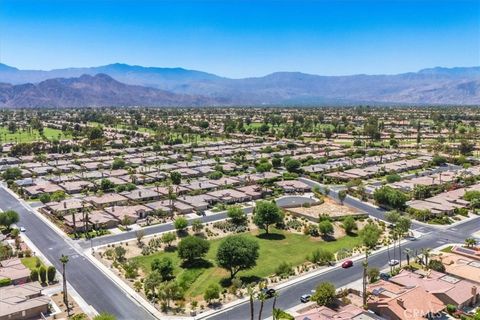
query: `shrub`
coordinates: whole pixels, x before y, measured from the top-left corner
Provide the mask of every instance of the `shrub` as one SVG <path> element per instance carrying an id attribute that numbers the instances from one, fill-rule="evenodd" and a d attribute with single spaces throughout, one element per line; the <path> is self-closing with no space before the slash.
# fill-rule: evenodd
<path id="1" fill-rule="evenodd" d="M 392 183 L 397 182 L 401 180 L 401 176 L 397 174 L 391 174 L 387 176 L 386 175 L 386 179 L 388 183 Z"/>
<path id="2" fill-rule="evenodd" d="M 0 287 L 7 286 L 11 284 L 12 282 L 13 281 L 9 278 L 4 278 L 0 279 Z"/>
<path id="3" fill-rule="evenodd" d="M 37 269 L 32 269 L 30 275 L 30 280 L 33 281 L 38 281 L 39 276 L 38 271 Z"/>
<path id="4" fill-rule="evenodd" d="M 325 249 L 321 248 L 320 248 L 316 250 L 308 257 L 307 258 L 310 262 L 315 263 L 321 265 L 325 265 L 334 260 L 334 256 L 333 253 Z"/>
<path id="5" fill-rule="evenodd" d="M 287 221 L 286 226 L 287 228 L 297 230 L 297 231 L 300 230 L 303 224 L 299 221 L 295 219 L 294 219 Z"/>
<path id="6" fill-rule="evenodd" d="M 286 277 L 292 275 L 293 273 L 292 265 L 286 262 L 283 262 L 279 264 L 276 269 L 275 274 L 282 277 Z"/>
<path id="7" fill-rule="evenodd" d="M 457 309 L 455 305 L 449 304 L 448 304 L 446 308 L 446 309 L 449 314 L 454 314 L 452 313 L 456 312 Z"/>
<path id="8" fill-rule="evenodd" d="M 308 234 L 313 237 L 317 237 L 321 234 L 319 232 L 319 228 L 315 225 L 310 225 L 308 228 Z"/>
<path id="9" fill-rule="evenodd" d="M 50 194 L 48 193 L 44 193 L 40 195 L 39 198 L 40 201 L 45 204 L 46 203 L 50 202 L 51 200 Z"/>
<path id="10" fill-rule="evenodd" d="M 204 298 L 207 303 L 210 303 L 212 300 L 219 299 L 220 295 L 220 288 L 218 284 L 210 284 L 207 288 L 204 293 Z"/>
<path id="11" fill-rule="evenodd" d="M 429 261 L 428 266 L 431 269 L 435 271 L 444 273 L 445 271 L 445 267 L 442 263 L 442 262 L 438 260 L 433 260 L 433 259 Z"/>
<path id="12" fill-rule="evenodd" d="M 40 281 L 42 284 L 46 283 L 47 278 L 46 269 L 42 264 L 38 270 Z"/>
<path id="13" fill-rule="evenodd" d="M 162 259 L 156 258 L 151 262 L 151 270 L 154 271 L 158 271 L 161 276 L 163 281 L 167 281 L 173 278 L 173 274 L 174 268 L 173 261 L 168 257 L 163 257 Z"/>
<path id="14" fill-rule="evenodd" d="M 51 266 L 50 265 L 47 269 L 47 278 L 49 283 L 52 283 L 55 279 L 56 274 L 56 270 L 55 267 Z"/>
<path id="15" fill-rule="evenodd" d="M 187 228 L 188 224 L 188 222 L 186 218 L 182 217 L 178 217 L 174 222 L 174 226 L 176 230 L 180 232 L 185 230 Z"/>

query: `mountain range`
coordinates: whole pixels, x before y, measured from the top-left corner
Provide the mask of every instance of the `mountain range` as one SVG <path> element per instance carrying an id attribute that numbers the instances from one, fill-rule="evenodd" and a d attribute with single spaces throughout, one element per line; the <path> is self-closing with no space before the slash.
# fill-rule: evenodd
<path id="1" fill-rule="evenodd" d="M 119 63 L 97 67 L 56 69 L 47 71 L 39 70 L 22 70 L 0 63 L 0 107 L 72 107 L 95 106 L 200 106 L 223 105 L 325 105 L 380 104 L 384 105 L 427 104 L 452 105 L 480 105 L 480 67 L 437 68 L 425 69 L 415 72 L 392 75 L 321 76 L 296 72 L 277 72 L 265 76 L 240 79 L 231 79 L 204 72 L 179 68 L 165 68 L 134 66 Z"/>

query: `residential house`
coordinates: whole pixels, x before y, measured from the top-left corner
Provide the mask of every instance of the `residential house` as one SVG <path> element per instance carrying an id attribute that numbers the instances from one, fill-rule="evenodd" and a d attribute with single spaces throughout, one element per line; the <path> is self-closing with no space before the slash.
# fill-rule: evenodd
<path id="1" fill-rule="evenodd" d="M 479 301 L 479 293 L 477 289 L 478 284 L 465 280 L 460 279 L 450 275 L 431 270 L 425 272 L 419 271 L 413 272 L 405 270 L 402 270 L 399 274 L 391 278 L 390 281 L 404 287 L 420 287 L 426 291 L 434 295 L 446 305 L 449 304 L 454 305 L 459 309 L 471 306 L 475 306 Z"/>
<path id="2" fill-rule="evenodd" d="M 356 306 L 352 304 L 344 306 L 334 309 L 324 306 L 312 308 L 308 308 L 307 310 L 299 312 L 299 315 L 295 316 L 295 320 L 361 320 L 381 320 L 381 318 Z"/>
<path id="3" fill-rule="evenodd" d="M 12 285 L 4 287 L 0 287 L 0 320 L 9 320 L 40 319 L 42 314 L 47 314 L 49 310 L 50 298 L 42 294 L 42 286 L 37 282 L 32 282 L 19 285 Z"/>
<path id="4" fill-rule="evenodd" d="M 283 181 L 279 181 L 275 182 L 276 185 L 282 188 L 285 192 L 290 193 L 300 193 L 309 192 L 311 189 L 311 187 L 305 183 L 301 181 L 297 180 L 281 180 Z"/>
<path id="5" fill-rule="evenodd" d="M 10 279 L 12 284 L 16 285 L 25 283 L 30 281 L 30 270 L 22 264 L 21 260 L 17 257 L 4 260 L 0 261 L 0 279 Z"/>
<path id="6" fill-rule="evenodd" d="M 242 192 L 238 191 L 234 189 L 225 189 L 221 190 L 213 191 L 206 194 L 216 199 L 215 202 L 221 202 L 225 204 L 229 204 L 249 201 L 252 199 L 250 196 Z"/>
<path id="7" fill-rule="evenodd" d="M 98 196 L 91 196 L 84 198 L 86 202 L 87 201 L 91 203 L 98 208 L 102 208 L 107 206 L 122 205 L 127 203 L 128 199 L 125 197 L 119 194 L 113 193 L 108 193 Z"/>
<path id="8" fill-rule="evenodd" d="M 117 220 L 122 221 L 127 217 L 131 223 L 136 223 L 140 219 L 144 218 L 154 211 L 150 208 L 143 205 L 121 206 L 117 206 L 113 205 L 115 206 L 108 207 L 104 209 L 107 213 L 116 218 Z"/>
<path id="9" fill-rule="evenodd" d="M 445 307 L 444 303 L 434 295 L 428 292 L 423 288 L 418 286 L 408 287 L 404 287 L 388 281 L 381 280 L 368 286 L 367 290 L 369 294 L 367 302 L 368 309 L 373 311 L 378 315 L 386 319 L 393 320 L 409 320 L 432 319 L 436 316 L 440 315 Z"/>

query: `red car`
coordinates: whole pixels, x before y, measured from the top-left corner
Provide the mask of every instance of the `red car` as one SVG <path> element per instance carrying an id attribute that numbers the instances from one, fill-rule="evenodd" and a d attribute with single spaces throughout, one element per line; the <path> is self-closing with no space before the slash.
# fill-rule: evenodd
<path id="1" fill-rule="evenodd" d="M 341 268 L 349 268 L 353 266 L 353 261 L 351 260 L 347 260 L 343 262 L 341 266 L 343 267 Z"/>

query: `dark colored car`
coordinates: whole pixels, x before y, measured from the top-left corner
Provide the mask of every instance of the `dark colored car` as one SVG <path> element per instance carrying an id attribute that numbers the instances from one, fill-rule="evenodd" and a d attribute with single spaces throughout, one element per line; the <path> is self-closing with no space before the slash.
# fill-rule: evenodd
<path id="1" fill-rule="evenodd" d="M 380 279 L 387 281 L 390 279 L 390 275 L 386 273 L 380 273 L 379 276 Z"/>
<path id="2" fill-rule="evenodd" d="M 260 291 L 268 298 L 270 298 L 276 293 L 275 289 L 269 288 L 265 288 Z"/>
<path id="3" fill-rule="evenodd" d="M 347 260 L 342 263 L 342 268 L 349 268 L 353 266 L 353 261 L 351 260 Z"/>

